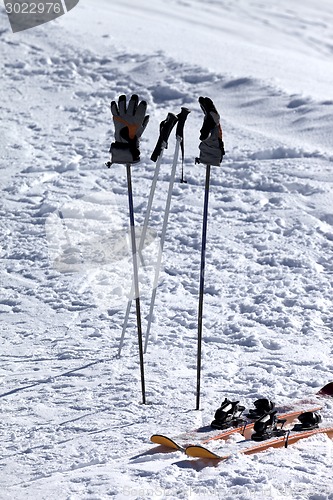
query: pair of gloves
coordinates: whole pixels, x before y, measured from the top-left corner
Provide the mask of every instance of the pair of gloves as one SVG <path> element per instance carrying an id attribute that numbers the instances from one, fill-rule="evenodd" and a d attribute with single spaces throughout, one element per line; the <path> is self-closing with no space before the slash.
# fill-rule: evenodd
<path id="1" fill-rule="evenodd" d="M 133 164 L 140 161 L 140 156 L 139 141 L 149 121 L 149 116 L 146 115 L 147 105 L 146 100 L 139 103 L 139 99 L 137 95 L 132 95 L 127 106 L 126 103 L 126 95 L 119 96 L 118 104 L 114 101 L 111 102 L 111 112 L 113 119 L 115 130 L 115 141 L 111 145 L 110 151 L 111 155 L 111 161 L 106 165 L 110 166 L 114 163 L 125 164 Z M 219 166 L 225 153 L 220 122 L 220 117 L 211 99 L 207 97 L 200 97 L 199 100 L 200 105 L 205 115 L 203 125 L 200 131 L 200 146 L 199 144 L 200 156 L 196 160 L 197 163 Z"/>

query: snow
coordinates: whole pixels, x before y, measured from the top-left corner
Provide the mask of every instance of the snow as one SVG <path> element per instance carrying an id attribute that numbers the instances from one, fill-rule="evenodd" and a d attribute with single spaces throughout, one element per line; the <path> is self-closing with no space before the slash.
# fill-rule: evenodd
<path id="1" fill-rule="evenodd" d="M 1 206 L 1 294 L 0 303 L 2 348 L 0 369 L 1 423 L 0 499 L 200 499 L 332 499 L 332 441 L 320 435 L 287 448 L 249 456 L 236 455 L 219 464 L 188 458 L 179 451 L 166 452 L 148 440 L 156 432 L 174 436 L 186 430 L 209 424 L 224 397 L 241 401 L 248 409 L 258 397 L 268 397 L 280 405 L 310 397 L 332 378 L 333 176 L 332 2 L 255 0 L 122 0 L 87 0 L 56 21 L 12 35 L 3 7 L 0 11 L 1 53 L 1 119 L 0 130 Z M 147 404 L 142 406 L 135 313 L 133 307 L 120 358 L 118 350 L 131 281 L 126 172 L 124 166 L 104 167 L 114 132 L 108 104 L 120 95 L 136 93 L 148 102 L 149 123 L 141 142 L 142 162 L 132 169 L 136 224 L 141 231 L 155 166 L 149 159 L 157 138 L 159 122 L 170 112 L 178 113 L 183 105 L 191 110 L 185 129 L 185 184 L 175 183 L 151 333 L 145 360 Z M 226 153 L 221 168 L 212 167 L 209 211 L 204 309 L 201 410 L 195 411 L 198 283 L 205 168 L 195 165 L 203 116 L 197 101 L 200 95 L 211 97 L 221 114 Z M 175 143 L 172 136 L 163 158 L 140 272 L 143 326 L 145 330 Z M 333 423 L 331 401 L 322 410 L 324 424 Z"/>

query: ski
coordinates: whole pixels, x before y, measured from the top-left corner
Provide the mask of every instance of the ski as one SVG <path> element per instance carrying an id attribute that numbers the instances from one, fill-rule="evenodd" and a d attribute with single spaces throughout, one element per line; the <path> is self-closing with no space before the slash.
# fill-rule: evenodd
<path id="1" fill-rule="evenodd" d="M 271 448 L 280 448 L 287 447 L 303 439 L 305 439 L 318 434 L 326 434 L 331 439 L 333 439 L 333 425 L 306 431 L 288 431 L 286 435 L 269 439 L 269 440 L 252 445 L 253 441 L 245 441 L 246 444 L 251 444 L 247 448 L 238 450 L 237 453 L 248 455 L 261 452 Z M 232 453 L 220 455 L 200 445 L 191 445 L 185 448 L 185 452 L 187 456 L 197 458 L 212 459 L 220 461 L 226 460 L 232 456 Z"/>
<path id="2" fill-rule="evenodd" d="M 173 439 L 163 435 L 155 434 L 153 435 L 152 435 L 150 439 L 153 443 L 161 445 L 166 447 L 169 448 L 181 451 L 185 451 L 185 446 L 180 445 L 175 441 Z"/>
<path id="3" fill-rule="evenodd" d="M 207 426 L 183 434 L 174 439 L 161 434 L 153 434 L 150 439 L 153 443 L 165 446 L 174 449 L 184 451 L 195 442 L 203 445 L 216 440 L 227 440 L 232 435 L 238 433 L 242 434 L 245 439 L 250 439 L 253 432 L 254 425 L 254 421 L 245 421 L 244 424 L 229 428 L 221 432 L 211 428 Z M 303 407 L 291 412 L 280 414 L 278 418 L 285 419 L 288 424 L 292 423 L 299 415 L 305 411 L 319 411 L 323 406 L 315 406 Z"/>
<path id="4" fill-rule="evenodd" d="M 233 434 L 239 433 L 243 435 L 245 439 L 250 439 L 253 432 L 255 421 L 247 419 L 241 425 L 233 426 L 222 431 L 214 429 L 210 426 L 202 427 L 185 432 L 174 437 L 170 437 L 163 434 L 153 434 L 150 439 L 154 444 L 162 445 L 171 449 L 179 450 L 183 451 L 191 445 L 198 444 L 204 445 L 212 441 L 219 440 L 227 440 Z M 279 414 L 279 418 L 287 420 L 287 424 L 291 423 L 302 413 L 306 411 L 319 411 L 323 406 L 322 402 L 328 397 L 333 397 L 333 381 L 323 387 L 315 394 L 313 402 L 304 400 L 295 403 L 294 408 L 290 407 L 278 408 Z"/>

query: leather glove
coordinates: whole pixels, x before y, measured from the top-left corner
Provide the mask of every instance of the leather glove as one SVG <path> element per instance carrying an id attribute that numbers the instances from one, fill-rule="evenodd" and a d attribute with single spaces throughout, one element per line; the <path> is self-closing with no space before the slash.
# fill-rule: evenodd
<path id="1" fill-rule="evenodd" d="M 130 99 L 126 108 L 126 95 L 121 95 L 118 100 L 118 104 L 114 101 L 111 102 L 111 112 L 115 128 L 115 142 L 112 143 L 110 148 L 111 158 L 111 163 L 130 164 L 136 163 L 140 161 L 140 157 L 139 140 L 145 129 L 149 121 L 149 117 L 146 113 L 147 105 L 146 101 L 139 102 L 138 96 L 134 94 Z"/>

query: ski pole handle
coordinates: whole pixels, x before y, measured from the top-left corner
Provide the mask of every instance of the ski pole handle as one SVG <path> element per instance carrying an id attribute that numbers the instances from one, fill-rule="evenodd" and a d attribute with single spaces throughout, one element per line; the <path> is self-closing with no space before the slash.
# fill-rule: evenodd
<path id="1" fill-rule="evenodd" d="M 180 139 L 183 140 L 184 131 L 184 127 L 187 117 L 190 112 L 189 108 L 181 107 L 181 112 L 177 115 L 178 121 L 176 131 L 176 137 L 182 138 Z"/>
<path id="2" fill-rule="evenodd" d="M 179 139 L 180 144 L 182 159 L 182 165 L 181 176 L 180 183 L 184 183 L 188 182 L 184 179 L 184 128 L 185 122 L 190 111 L 188 108 L 182 107 L 181 108 L 181 112 L 177 115 L 178 119 L 178 121 L 176 131 L 176 137 L 178 141 Z"/>
<path id="3" fill-rule="evenodd" d="M 162 151 L 162 149 L 166 149 L 168 145 L 168 141 L 170 134 L 178 119 L 177 116 L 172 113 L 168 113 L 167 118 L 160 123 L 160 134 L 154 150 L 151 156 L 152 161 L 156 162 Z"/>

